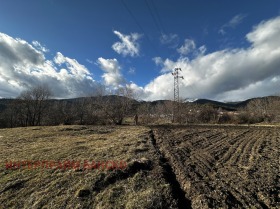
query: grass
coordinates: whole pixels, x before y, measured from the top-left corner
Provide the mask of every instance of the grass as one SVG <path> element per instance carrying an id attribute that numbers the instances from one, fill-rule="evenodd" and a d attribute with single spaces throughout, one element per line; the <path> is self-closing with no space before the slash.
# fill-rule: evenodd
<path id="1" fill-rule="evenodd" d="M 119 127 L 109 126 L 57 126 L 55 127 L 34 127 L 7 129 L 0 130 L 0 207 L 7 208 L 176 208 L 176 203 L 172 197 L 170 186 L 164 179 L 157 154 L 153 148 L 148 136 L 149 128 L 138 126 L 123 126 Z M 110 161 L 123 161 L 127 163 L 126 169 L 107 170 L 97 169 L 90 170 L 81 168 L 79 169 L 52 169 L 44 168 L 30 169 L 24 168 L 10 169 L 6 169 L 5 165 L 7 161 L 25 161 L 23 160 L 38 161 L 60 161 L 71 160 L 84 162 L 84 160 L 105 162 Z"/>

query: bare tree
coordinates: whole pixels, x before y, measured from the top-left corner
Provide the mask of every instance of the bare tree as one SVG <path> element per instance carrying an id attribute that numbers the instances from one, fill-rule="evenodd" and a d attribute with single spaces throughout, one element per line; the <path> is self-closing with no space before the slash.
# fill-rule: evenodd
<path id="1" fill-rule="evenodd" d="M 210 105 L 205 104 L 207 105 L 202 105 L 200 109 L 197 114 L 197 121 L 201 123 L 216 123 L 218 120 L 218 114 L 217 110 L 216 110 Z"/>
<path id="2" fill-rule="evenodd" d="M 52 95 L 51 91 L 48 86 L 44 85 L 39 85 L 22 92 L 18 98 L 21 103 L 22 109 L 25 116 L 25 120 L 24 124 L 27 126 L 30 125 L 32 126 L 37 125 L 41 125 L 41 122 L 47 106 L 47 101 L 50 97 Z"/>
<path id="3" fill-rule="evenodd" d="M 174 111 L 173 101 L 167 100 L 166 100 L 161 104 L 157 104 L 156 108 L 155 106 L 155 111 L 162 122 L 172 122 L 173 116 L 173 109 Z"/>
<path id="4" fill-rule="evenodd" d="M 130 114 L 132 108 L 133 98 L 133 93 L 132 89 L 126 86 L 125 87 L 121 87 L 115 90 L 114 94 L 112 95 L 99 95 L 97 99 L 96 100 L 97 107 L 101 109 L 104 115 L 108 120 L 117 125 L 121 125 L 123 122 L 124 118 Z"/>
<path id="5" fill-rule="evenodd" d="M 268 100 L 268 116 L 270 120 L 271 118 L 271 121 L 279 122 L 280 120 L 280 97 L 275 96 L 273 97 L 269 97 Z"/>
<path id="6" fill-rule="evenodd" d="M 157 108 L 153 106 L 149 103 L 144 102 L 138 106 L 137 109 L 137 114 L 138 112 L 140 119 L 141 117 L 140 123 L 148 124 L 150 123 L 154 123 L 157 119 L 156 115 L 157 113 L 155 109 Z"/>
<path id="7" fill-rule="evenodd" d="M 259 117 L 263 117 L 263 118 L 268 114 L 268 110 L 269 104 L 268 98 L 256 98 L 258 99 L 254 99 L 249 102 L 247 106 L 248 111 Z"/>
<path id="8" fill-rule="evenodd" d="M 25 126 L 24 117 L 22 106 L 22 101 L 17 99 L 11 101 L 1 115 L 2 121 L 1 127 L 9 127 L 11 128 L 19 126 Z"/>
<path id="9" fill-rule="evenodd" d="M 271 122 L 276 115 L 277 117 L 277 110 L 279 106 L 279 98 L 277 97 L 266 97 L 262 98 L 257 98 L 252 100 L 247 104 L 246 109 L 247 113 L 250 115 L 252 123 L 267 121 L 265 122 Z"/>

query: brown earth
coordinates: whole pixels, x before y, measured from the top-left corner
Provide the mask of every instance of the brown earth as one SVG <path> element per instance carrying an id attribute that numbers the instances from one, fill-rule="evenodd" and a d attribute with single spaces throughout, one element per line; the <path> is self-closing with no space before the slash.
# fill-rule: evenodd
<path id="1" fill-rule="evenodd" d="M 185 193 L 186 199 L 191 200 L 191 208 L 280 208 L 279 162 L 280 158 L 280 129 L 275 127 L 264 127 L 200 126 L 191 126 L 187 127 L 181 126 L 176 127 L 164 126 L 153 127 L 153 133 L 154 143 L 156 147 L 168 161 L 172 168 L 181 187 Z"/>
<path id="2" fill-rule="evenodd" d="M 279 127 L 214 126 L 178 126 L 170 125 L 145 127 L 141 126 L 74 126 L 34 127 L 7 129 L 0 129 L 0 208 L 128 208 L 229 208 L 280 208 L 279 183 L 280 131 Z M 127 162 L 125 169 L 89 169 L 82 166 L 77 169 L 50 169 L 46 167 L 33 169 L 29 169 L 25 166 L 7 170 L 5 166 L 7 162 L 25 160 L 38 161 L 59 161 L 72 160 L 79 161 L 90 160 L 107 162 L 113 160 Z"/>

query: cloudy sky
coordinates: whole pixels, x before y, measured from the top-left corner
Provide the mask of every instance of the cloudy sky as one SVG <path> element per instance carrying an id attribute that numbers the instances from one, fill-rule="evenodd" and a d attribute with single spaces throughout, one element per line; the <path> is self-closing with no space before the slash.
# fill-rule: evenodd
<path id="1" fill-rule="evenodd" d="M 17 97 L 21 91 L 39 84 L 46 84 L 53 90 L 55 98 L 68 98 L 79 97 L 94 94 L 101 86 L 109 90 L 124 86 L 131 87 L 141 100 L 173 99 L 173 77 L 171 73 L 177 67 L 182 69 L 181 74 L 185 79 L 180 81 L 180 97 L 184 99 L 206 98 L 222 101 L 234 101 L 280 93 L 280 1 L 276 0 L 235 0 L 214 0 L 208 1 L 200 0 L 87 0 L 3 0 L 0 4 L 0 98 L 10 98 Z"/>

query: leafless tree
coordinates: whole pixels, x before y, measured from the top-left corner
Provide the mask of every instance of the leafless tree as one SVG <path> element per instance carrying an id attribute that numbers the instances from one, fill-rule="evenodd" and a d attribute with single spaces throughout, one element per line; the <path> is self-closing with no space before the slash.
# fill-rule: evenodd
<path id="1" fill-rule="evenodd" d="M 15 99 L 11 101 L 6 108 L 1 114 L 2 124 L 1 122 L 1 127 L 9 127 L 11 128 L 19 126 L 25 126 L 25 121 L 22 106 L 22 101 L 17 99 Z"/>
<path id="2" fill-rule="evenodd" d="M 146 124 L 154 123 L 158 118 L 158 112 L 157 108 L 161 107 L 161 105 L 157 105 L 156 107 L 150 103 L 144 102 L 137 107 L 137 112 L 139 116 L 139 123 Z"/>
<path id="3" fill-rule="evenodd" d="M 258 117 L 262 117 L 264 118 L 268 114 L 269 102 L 268 98 L 258 98 L 250 101 L 247 105 L 247 107 L 248 111 Z"/>
<path id="4" fill-rule="evenodd" d="M 276 97 L 274 96 L 272 97 L 257 98 L 250 101 L 247 105 L 246 110 L 250 116 L 254 123 L 255 122 L 261 122 L 265 121 L 266 122 L 270 122 L 279 116 L 279 97 Z"/>
<path id="5" fill-rule="evenodd" d="M 201 109 L 197 112 L 197 121 L 201 123 L 214 123 L 218 122 L 218 113 L 216 109 L 215 109 L 210 105 L 209 105 L 205 104 L 207 105 L 203 105 L 199 108 Z"/>
<path id="6" fill-rule="evenodd" d="M 101 109 L 103 111 L 99 113 L 102 114 L 111 122 L 117 125 L 121 125 L 123 122 L 124 118 L 130 114 L 132 109 L 132 105 L 134 100 L 133 90 L 125 85 L 125 87 L 121 87 L 115 90 L 113 95 L 101 95 L 104 94 L 104 91 L 97 97 L 95 101 L 96 107 Z"/>
<path id="7" fill-rule="evenodd" d="M 25 121 L 24 123 L 26 126 L 31 125 L 29 126 L 41 125 L 41 122 L 47 106 L 47 101 L 50 97 L 52 95 L 51 91 L 47 85 L 39 85 L 22 92 L 18 98 L 18 101 L 20 101 L 23 112 L 25 116 Z"/>
<path id="8" fill-rule="evenodd" d="M 269 97 L 268 100 L 268 117 L 272 120 L 270 121 L 280 122 L 280 97 L 275 96 L 273 97 Z"/>

